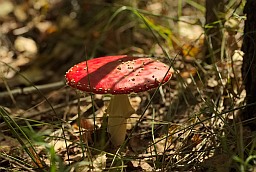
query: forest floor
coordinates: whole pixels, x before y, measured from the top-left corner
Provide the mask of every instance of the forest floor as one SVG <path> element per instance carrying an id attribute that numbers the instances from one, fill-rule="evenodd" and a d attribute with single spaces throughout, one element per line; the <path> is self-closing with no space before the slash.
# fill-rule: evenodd
<path id="1" fill-rule="evenodd" d="M 243 151 L 247 145 L 245 138 L 250 135 L 236 119 L 244 103 L 245 92 L 242 85 L 241 73 L 242 55 L 241 51 L 243 23 L 242 8 L 237 2 L 227 4 L 227 12 L 223 29 L 223 45 L 220 50 L 225 54 L 213 64 L 206 64 L 205 59 L 204 1 L 164 1 L 158 0 L 111 3 L 113 1 L 101 0 L 93 2 L 58 0 L 49 1 L 43 0 L 22 2 L 13 0 L 0 1 L 0 109 L 0 171 L 106 171 L 110 170 L 139 171 L 228 171 L 234 169 L 253 169 L 251 165 L 246 163 Z M 157 59 L 171 66 L 174 72 L 170 81 L 159 89 L 130 95 L 130 101 L 136 111 L 127 122 L 127 143 L 119 149 L 115 148 L 108 140 L 108 134 L 106 130 L 106 106 L 110 100 L 110 96 L 94 95 L 79 92 L 65 85 L 65 74 L 70 67 L 89 58 L 117 54 L 140 55 Z"/>

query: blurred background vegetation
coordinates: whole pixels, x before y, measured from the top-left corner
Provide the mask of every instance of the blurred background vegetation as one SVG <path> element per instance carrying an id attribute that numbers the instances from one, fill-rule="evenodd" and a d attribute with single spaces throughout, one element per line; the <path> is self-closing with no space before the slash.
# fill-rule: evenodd
<path id="1" fill-rule="evenodd" d="M 96 155 L 90 152 L 95 149 L 92 145 L 81 150 L 75 150 L 80 144 L 74 131 L 79 124 L 74 117 L 80 113 L 81 106 L 84 126 L 86 130 L 88 119 L 92 119 L 93 107 L 97 110 L 103 109 L 105 101 L 104 97 L 95 96 L 96 106 L 92 105 L 89 94 L 82 95 L 81 105 L 77 100 L 77 93 L 69 88 L 65 87 L 64 75 L 67 70 L 76 63 L 92 58 L 108 55 L 115 55 L 122 54 L 148 56 L 158 59 L 172 66 L 175 72 L 171 81 L 158 91 L 156 95 L 151 92 L 132 96 L 138 113 L 145 112 L 145 117 L 139 128 L 134 131 L 136 136 L 128 144 L 127 152 L 117 157 L 124 163 L 115 168 L 130 171 L 134 170 L 143 171 L 166 170 L 187 171 L 219 171 L 255 169 L 243 152 L 246 146 L 242 144 L 244 140 L 239 131 L 240 127 L 232 122 L 237 114 L 237 109 L 242 105 L 245 94 L 243 90 L 240 70 L 242 62 L 242 53 L 240 49 L 242 43 L 243 23 L 245 17 L 242 12 L 245 1 L 176 0 L 26 0 L 1 0 L 0 7 L 0 104 L 5 110 L 1 110 L 0 154 L 0 162 L 1 170 L 33 170 L 37 168 L 54 171 L 74 170 L 81 171 L 111 169 L 112 164 L 105 159 L 113 159 L 113 155 L 106 150 L 97 150 L 101 153 Z M 62 145 L 57 148 L 48 143 L 61 140 Z M 27 155 L 19 150 L 19 145 L 26 147 L 25 151 Z M 248 158 L 256 156 L 250 151 Z M 135 125 L 136 121 L 132 121 L 130 129 Z M 158 128 L 155 132 L 155 121 Z M 15 121 L 10 120 L 15 117 Z"/>

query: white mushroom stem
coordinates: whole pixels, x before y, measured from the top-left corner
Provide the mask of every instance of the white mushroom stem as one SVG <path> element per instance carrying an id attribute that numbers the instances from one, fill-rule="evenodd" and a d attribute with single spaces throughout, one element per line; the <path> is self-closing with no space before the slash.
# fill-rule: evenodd
<path id="1" fill-rule="evenodd" d="M 113 96 L 107 109 L 107 113 L 109 114 L 108 123 L 108 132 L 110 133 L 111 137 L 110 139 L 112 143 L 116 146 L 118 146 L 122 145 L 125 139 L 126 133 L 126 126 L 127 118 L 129 118 L 131 114 L 133 114 L 135 110 L 133 108 L 130 103 L 128 96 L 129 95 L 122 94 L 124 95 L 115 95 Z"/>

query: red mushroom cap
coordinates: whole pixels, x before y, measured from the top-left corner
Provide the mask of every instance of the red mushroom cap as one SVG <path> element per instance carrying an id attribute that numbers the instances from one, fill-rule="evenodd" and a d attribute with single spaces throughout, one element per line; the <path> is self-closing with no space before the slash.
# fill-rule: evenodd
<path id="1" fill-rule="evenodd" d="M 135 57 L 123 55 L 118 56 L 109 56 L 97 58 L 82 62 L 76 65 L 69 69 L 66 75 L 67 84 L 72 87 L 86 92 L 90 92 L 98 94 L 128 94 L 133 92 L 137 93 L 158 87 L 160 83 L 164 84 L 171 78 L 172 74 L 169 70 L 168 72 L 169 67 L 163 63 L 150 58 L 140 57 Z"/>

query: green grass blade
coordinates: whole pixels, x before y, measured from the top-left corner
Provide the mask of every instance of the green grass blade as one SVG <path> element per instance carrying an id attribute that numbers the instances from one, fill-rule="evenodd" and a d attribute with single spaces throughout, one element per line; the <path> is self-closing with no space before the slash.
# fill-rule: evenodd
<path id="1" fill-rule="evenodd" d="M 20 144 L 25 151 L 36 165 L 40 168 L 42 167 L 42 162 L 38 157 L 40 156 L 35 157 L 35 155 L 37 155 L 36 151 L 33 145 L 25 133 L 19 125 L 13 120 L 5 109 L 1 106 L 0 107 L 0 115 L 13 134 Z M 25 139 L 29 145 L 31 147 L 28 147 L 26 143 L 25 143 L 23 139 Z M 30 149 L 31 148 L 33 149 Z"/>

